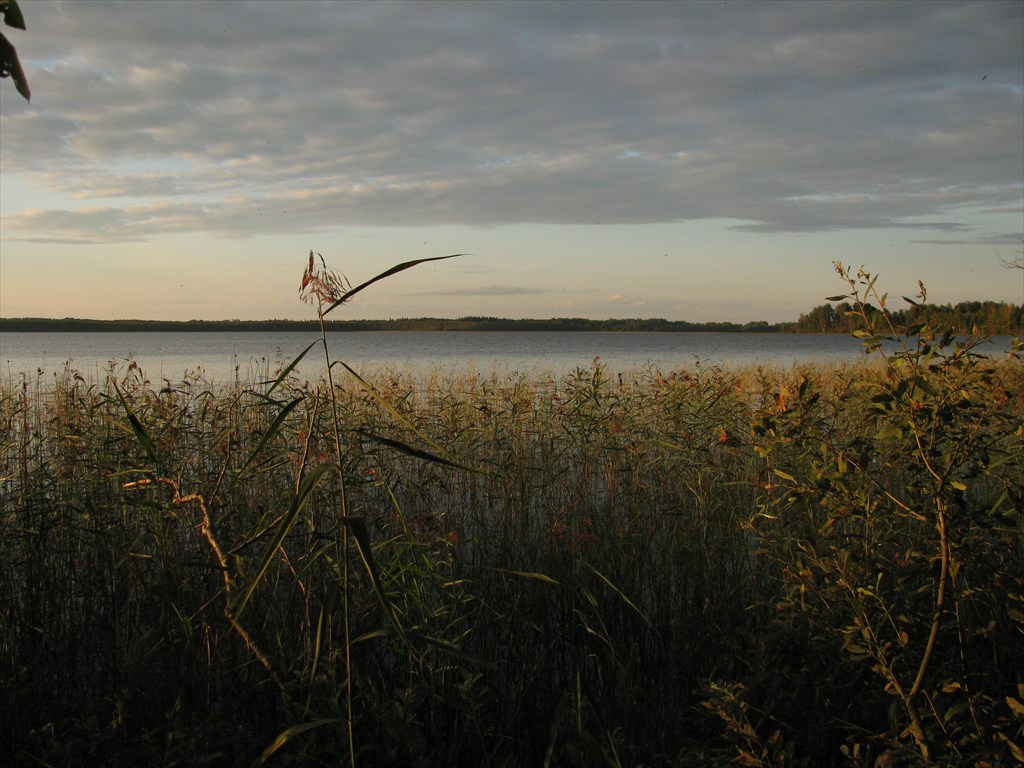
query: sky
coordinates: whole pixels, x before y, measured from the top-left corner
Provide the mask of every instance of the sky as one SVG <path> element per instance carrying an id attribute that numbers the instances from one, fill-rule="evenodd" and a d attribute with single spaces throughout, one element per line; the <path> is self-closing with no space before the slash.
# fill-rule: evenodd
<path id="1" fill-rule="evenodd" d="M 878 274 L 882 290 L 914 296 L 919 278 L 936 304 L 980 299 L 1024 303 L 1024 271 L 1005 267 L 1024 253 L 1024 2 L 1005 2 L 263 2 L 156 0 L 133 2 L 19 0 L 28 30 L 3 29 L 18 51 L 33 95 L 26 104 L 9 79 L 0 80 L 0 316 L 177 319 L 315 318 L 297 291 L 311 249 L 355 285 L 405 260 L 460 253 L 467 256 L 420 266 L 372 286 L 333 317 L 659 317 L 697 322 L 790 321 L 845 289 L 832 268 L 836 260 Z"/>

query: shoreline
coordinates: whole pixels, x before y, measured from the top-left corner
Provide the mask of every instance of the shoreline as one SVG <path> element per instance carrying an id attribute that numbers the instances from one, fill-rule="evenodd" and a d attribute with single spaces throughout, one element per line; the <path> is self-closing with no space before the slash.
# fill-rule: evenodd
<path id="1" fill-rule="evenodd" d="M 780 332 L 789 324 L 758 321 L 749 323 L 668 321 L 661 319 L 622 319 L 592 320 L 580 318 L 514 319 L 479 317 L 468 317 L 456 319 L 432 318 L 413 318 L 378 320 L 325 320 L 325 330 L 339 332 L 366 331 L 460 331 L 626 332 L 750 332 L 769 333 Z M 71 318 L 58 319 L 40 318 L 0 318 L 0 332 L 14 333 L 39 332 L 296 332 L 319 331 L 319 322 L 315 320 L 201 320 L 179 321 L 149 320 L 102 320 Z"/>

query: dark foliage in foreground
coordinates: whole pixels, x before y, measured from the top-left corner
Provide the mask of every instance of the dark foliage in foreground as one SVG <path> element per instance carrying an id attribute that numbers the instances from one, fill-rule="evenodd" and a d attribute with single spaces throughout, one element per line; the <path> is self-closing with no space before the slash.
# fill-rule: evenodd
<path id="1" fill-rule="evenodd" d="M 1008 765 L 1023 758 L 1024 558 L 1021 533 L 1024 479 L 1024 375 L 1019 359 L 995 362 L 976 356 L 972 345 L 924 327 L 902 330 L 866 307 L 875 285 L 869 276 L 845 274 L 868 348 L 898 334 L 906 346 L 872 366 L 728 372 L 714 368 L 613 374 L 600 365 L 557 379 L 382 371 L 368 381 L 309 382 L 296 367 L 212 391 L 201 379 L 153 387 L 133 365 L 96 384 L 75 375 L 6 382 L 0 392 L 0 609 L 4 618 L 0 649 L 0 755 L 15 765 L 254 765 L 321 765 L 350 759 L 367 766 L 704 765 Z"/>

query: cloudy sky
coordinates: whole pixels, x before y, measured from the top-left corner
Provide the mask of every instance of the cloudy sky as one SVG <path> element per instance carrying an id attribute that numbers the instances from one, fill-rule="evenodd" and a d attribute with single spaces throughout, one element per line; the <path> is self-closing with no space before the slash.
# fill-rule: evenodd
<path id="1" fill-rule="evenodd" d="M 1002 266 L 1024 250 L 1024 5 L 1019 2 L 577 2 L 60 2 L 20 0 L 28 30 L 4 30 L 20 54 L 34 97 L 27 105 L 6 79 L 0 85 L 0 315 L 152 319 L 310 317 L 296 293 L 310 248 L 356 283 L 404 260 L 466 251 L 474 255 L 417 268 L 377 285 L 354 301 L 343 317 L 494 315 L 508 317 L 661 317 L 699 321 L 791 320 L 841 290 L 831 262 L 866 265 L 893 294 L 913 293 L 920 277 L 937 303 L 976 300 L 1024 301 L 1022 273 Z"/>

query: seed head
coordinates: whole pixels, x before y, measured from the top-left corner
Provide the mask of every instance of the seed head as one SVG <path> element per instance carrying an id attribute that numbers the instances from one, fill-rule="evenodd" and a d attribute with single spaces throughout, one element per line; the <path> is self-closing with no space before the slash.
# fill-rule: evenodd
<path id="1" fill-rule="evenodd" d="M 308 264 L 304 272 L 300 286 L 300 297 L 304 302 L 335 304 L 350 290 L 350 285 L 344 276 L 327 268 L 322 256 L 319 253 L 315 255 L 320 258 L 320 267 L 317 266 L 313 251 L 310 251 Z"/>

